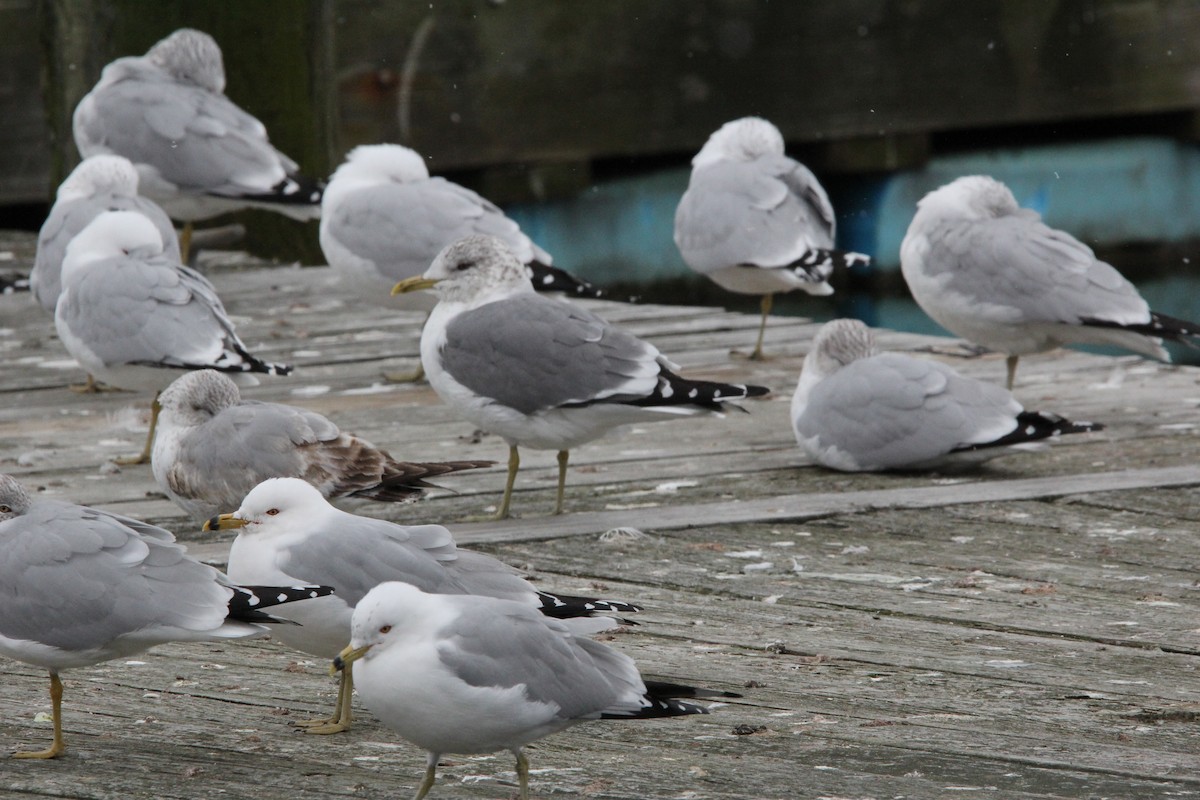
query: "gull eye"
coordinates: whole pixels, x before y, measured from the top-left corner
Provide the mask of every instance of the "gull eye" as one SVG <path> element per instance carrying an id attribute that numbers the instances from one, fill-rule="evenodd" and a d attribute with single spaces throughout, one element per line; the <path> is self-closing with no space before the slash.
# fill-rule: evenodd
<path id="1" fill-rule="evenodd" d="M 280 510 L 277 508 L 271 508 L 264 513 L 269 516 L 274 516 L 279 514 Z"/>
<path id="2" fill-rule="evenodd" d="M 381 627 L 380 626 L 379 631 L 381 634 L 385 634 L 389 633 L 392 629 L 392 625 L 385 625 Z"/>
<path id="3" fill-rule="evenodd" d="M 471 268 L 476 266 L 476 262 L 469 260 L 459 261 L 455 266 L 456 271 L 464 271 Z"/>
<path id="4" fill-rule="evenodd" d="M 11 513 L 12 509 L 10 505 L 4 504 L 0 504 L 0 513 Z"/>

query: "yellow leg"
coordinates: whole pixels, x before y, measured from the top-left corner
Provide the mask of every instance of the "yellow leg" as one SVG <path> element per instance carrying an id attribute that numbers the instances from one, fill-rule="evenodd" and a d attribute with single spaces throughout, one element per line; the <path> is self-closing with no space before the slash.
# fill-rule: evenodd
<path id="1" fill-rule="evenodd" d="M 41 751 L 22 751 L 13 754 L 13 758 L 30 759 L 48 759 L 57 757 L 65 751 L 65 744 L 62 736 L 61 717 L 61 705 L 63 689 L 60 677 L 56 673 L 50 672 L 50 695 L 52 703 L 53 735 L 53 741 L 50 747 Z"/>
<path id="2" fill-rule="evenodd" d="M 189 221 L 184 223 L 180 236 L 180 241 L 181 263 L 185 265 L 189 264 L 191 242 L 193 233 L 193 223 Z"/>
<path id="3" fill-rule="evenodd" d="M 158 394 L 156 394 L 151 407 L 151 416 L 148 434 L 142 451 L 138 456 L 118 458 L 113 461 L 121 466 L 150 463 L 158 416 L 161 410 L 161 406 L 158 401 Z"/>
<path id="4" fill-rule="evenodd" d="M 519 785 L 519 800 L 528 800 L 528 789 L 529 763 L 523 752 L 518 750 L 516 754 L 516 769 Z"/>
<path id="5" fill-rule="evenodd" d="M 563 505 L 565 488 L 565 484 L 569 454 L 569 450 L 560 450 L 557 454 L 557 459 L 559 468 L 556 503 L 554 514 L 558 515 L 563 513 Z"/>
<path id="6" fill-rule="evenodd" d="M 352 703 L 353 689 L 352 664 L 346 664 L 341 672 L 337 702 L 337 706 L 333 717 L 323 723 L 318 720 L 315 725 L 305 726 L 305 732 L 311 734 L 326 735 L 345 731 L 350 728 L 352 720 Z"/>
<path id="7" fill-rule="evenodd" d="M 518 471 L 520 461 L 517 445 L 510 445 L 510 452 L 508 462 L 508 471 L 506 484 L 501 504 L 496 514 L 493 519 L 498 520 L 508 519 L 512 493 L 514 487 L 516 475 Z"/>
<path id="8" fill-rule="evenodd" d="M 436 769 L 440 754 L 430 752 L 427 758 L 427 767 L 425 775 L 417 790 L 413 800 L 423 800 L 434 785 Z"/>
<path id="9" fill-rule="evenodd" d="M 1013 388 L 1019 356 L 1017 355 L 1011 355 L 1006 359 L 1007 373 L 1007 382 L 1006 387 L 1010 392 Z"/>
<path id="10" fill-rule="evenodd" d="M 763 344 L 767 320 L 773 304 L 773 294 L 765 294 L 761 301 L 761 307 L 762 317 L 756 345 L 754 350 L 749 357 L 752 360 L 764 360 L 763 348 Z"/>

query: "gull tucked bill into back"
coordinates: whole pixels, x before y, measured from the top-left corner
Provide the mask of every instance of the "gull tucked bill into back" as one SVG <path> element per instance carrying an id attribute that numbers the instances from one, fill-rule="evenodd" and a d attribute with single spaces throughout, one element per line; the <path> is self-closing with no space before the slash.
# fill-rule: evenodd
<path id="1" fill-rule="evenodd" d="M 0 475 L 0 655 L 47 669 L 50 675 L 54 740 L 48 750 L 16 753 L 19 758 L 54 758 L 64 751 L 61 722 L 62 670 L 90 665 L 135 654 L 158 644 L 175 641 L 210 641 L 261 636 L 268 631 L 261 623 L 282 621 L 260 609 L 300 599 L 312 599 L 330 594 L 328 586 L 236 586 L 215 569 L 189 558 L 170 532 L 120 515 L 60 501 L 32 497 L 13 476 Z"/>
<path id="2" fill-rule="evenodd" d="M 872 471 L 944 467 L 982 461 L 1007 452 L 1007 448 L 1057 436 L 1103 429 L 1100 424 L 1072 422 L 1053 414 L 1025 411 L 1009 392 L 1000 387 L 965 377 L 943 364 L 898 353 L 878 353 L 873 331 L 858 320 L 838 319 L 822 326 L 803 365 L 792 405 L 792 425 L 798 443 L 819 465 L 843 471 Z"/>
<path id="3" fill-rule="evenodd" d="M 183 371 L 210 368 L 236 375 L 244 381 L 256 381 L 250 373 L 289 374 L 291 366 L 265 362 L 251 354 L 238 336 L 212 284 L 198 273 L 166 257 L 159 232 L 145 216 L 133 211 L 103 212 L 69 243 L 63 265 L 63 291 L 56 308 L 56 327 L 63 345 L 90 374 L 114 387 L 159 392 Z M 155 402 L 146 445 L 136 463 L 149 461 L 158 406 Z"/>
<path id="4" fill-rule="evenodd" d="M 271 145 L 264 125 L 224 96 L 225 76 L 221 51 L 215 40 L 204 32 L 184 28 L 156 43 L 145 55 L 119 58 L 105 67 L 98 83 L 77 105 L 73 118 L 74 138 L 81 155 L 116 154 L 128 158 L 140 173 L 142 193 L 158 201 L 174 219 L 192 221 L 251 206 L 272 210 L 302 221 L 320 216 L 321 183 L 300 174 L 296 163 Z"/>
<path id="5" fill-rule="evenodd" d="M 200 522 L 225 509 L 236 508 L 251 489 L 270 477 L 296 477 L 311 483 L 326 499 L 358 498 L 401 503 L 421 497 L 425 489 L 435 487 L 427 479 L 463 470 L 492 466 L 493 461 L 402 462 L 365 440 L 340 430 L 331 420 L 315 412 L 289 405 L 243 400 L 235 381 L 214 370 L 200 370 L 179 375 L 159 396 L 160 414 L 151 461 L 156 482 L 169 498 Z"/>
<path id="6" fill-rule="evenodd" d="M 293 605 L 284 614 L 301 625 L 278 631 L 276 638 L 291 647 L 326 658 L 333 658 L 349 639 L 351 612 L 372 587 L 387 581 L 404 581 L 432 593 L 477 594 L 514 600 L 545 615 L 567 620 L 574 631 L 593 632 L 615 626 L 614 619 L 594 616 L 598 612 L 630 612 L 639 610 L 630 604 L 539 592 L 514 569 L 487 555 L 458 549 L 449 531 L 440 525 L 405 526 L 344 512 L 331 506 L 314 487 L 294 477 L 266 480 L 249 493 L 237 511 L 209 520 L 204 529 L 237 529 L 239 533 L 229 552 L 229 573 L 236 580 L 249 583 L 293 581 L 300 575 L 318 576 L 302 582 L 331 585 L 337 595 Z M 333 733 L 345 730 L 351 723 L 352 676 L 349 670 L 343 672 L 335 714 L 308 727 L 311 733 Z"/>
<path id="7" fill-rule="evenodd" d="M 518 446 L 558 450 L 559 475 L 556 513 L 561 513 L 569 450 L 623 424 L 699 414 L 718 414 L 728 402 L 767 394 L 766 387 L 689 380 L 673 373 L 673 365 L 653 346 L 616 327 L 587 310 L 535 294 L 518 259 L 500 240 L 478 234 L 454 243 L 440 253 L 424 276 L 396 284 L 395 293 L 434 287 L 439 299 L 424 328 L 421 341 L 421 360 L 430 383 L 443 401 L 472 423 L 505 439 L 510 447 L 508 480 L 496 518 L 506 518 L 519 461 Z"/>
<path id="8" fill-rule="evenodd" d="M 573 296 L 598 297 L 602 292 L 589 284 L 551 266 L 552 256 L 532 241 L 501 209 L 473 191 L 440 177 L 430 177 L 425 161 L 415 150 L 396 144 L 361 145 L 350 151 L 332 176 L 323 196 L 320 238 L 322 249 L 331 266 L 358 284 L 369 296 L 376 296 L 401 280 L 422 274 L 444 247 L 470 234 L 489 234 L 502 240 L 529 269 L 534 287 L 540 291 L 559 292 Z"/>
<path id="9" fill-rule="evenodd" d="M 1188 342 L 1200 334 L 1200 325 L 1153 312 L 1131 283 L 1070 234 L 1046 226 L 1035 211 L 1020 208 L 1007 186 L 989 177 L 977 175 L 959 178 L 923 197 L 901 245 L 901 270 L 915 300 L 932 319 L 955 335 L 1008 355 L 1007 387 L 1011 390 L 1019 357 L 1069 344 L 1114 345 L 1169 362 L 1162 339 Z"/>
<path id="10" fill-rule="evenodd" d="M 428 594 L 405 583 L 385 583 L 373 589 L 358 604 L 353 615 L 352 640 L 334 663 L 336 669 L 356 663 L 359 693 L 375 716 L 406 739 L 428 751 L 426 773 L 413 800 L 422 800 L 433 787 L 438 759 L 446 753 L 474 754 L 506 749 L 515 755 L 520 800 L 528 799 L 529 763 L 522 750 L 526 744 L 580 722 L 603 719 L 645 719 L 708 713 L 705 707 L 676 698 L 739 697 L 736 693 L 706 690 L 675 683 L 644 683 L 633 660 L 613 648 L 573 634 L 568 628 L 519 603 L 486 597 Z"/>
<path id="11" fill-rule="evenodd" d="M 752 358 L 762 359 L 763 336 L 774 293 L 800 289 L 812 295 L 829 295 L 833 290 L 826 280 L 837 267 L 869 264 L 869 256 L 835 250 L 835 216 L 827 194 L 809 169 L 785 155 L 783 137 L 776 127 L 762 118 L 748 117 L 729 122 L 713 133 L 692 161 L 693 167 L 688 187 L 676 209 L 674 239 L 686 264 L 731 292 L 762 295 L 762 322 Z"/>
<path id="12" fill-rule="evenodd" d="M 175 262 L 180 262 L 180 250 L 175 230 L 167 214 L 154 201 L 138 195 L 138 174 L 129 159 L 113 155 L 95 155 L 84 160 L 72 171 L 58 188 L 55 202 L 39 232 L 34 266 L 30 274 L 31 289 L 41 307 L 53 315 L 61 289 L 61 270 L 68 243 L 96 217 L 105 211 L 126 210 L 139 212 L 148 218 L 159 231 L 165 256 Z"/>

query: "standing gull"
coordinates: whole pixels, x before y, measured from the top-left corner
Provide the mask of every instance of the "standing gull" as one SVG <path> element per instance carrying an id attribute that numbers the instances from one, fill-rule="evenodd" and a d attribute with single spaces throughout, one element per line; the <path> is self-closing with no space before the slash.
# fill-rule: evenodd
<path id="1" fill-rule="evenodd" d="M 333 174 L 323 196 L 319 241 L 331 266 L 361 287 L 365 294 L 377 295 L 401 280 L 420 275 L 444 247 L 470 234 L 488 234 L 501 239 L 530 271 L 530 279 L 537 290 L 594 298 L 603 294 L 590 284 L 551 266 L 551 255 L 534 243 L 502 210 L 475 192 L 443 178 L 430 176 L 422 156 L 412 149 L 397 144 L 375 144 L 355 147 Z"/>
<path id="2" fill-rule="evenodd" d="M 82 161 L 58 188 L 55 202 L 39 232 L 34 267 L 30 274 L 31 288 L 38 303 L 48 312 L 53 314 L 61 289 L 61 270 L 68 242 L 103 211 L 127 210 L 139 212 L 148 218 L 159 229 L 165 255 L 177 263 L 180 259 L 180 251 L 175 231 L 167 214 L 154 201 L 138 195 L 138 174 L 129 159 L 113 155 L 94 155 Z"/>
<path id="3" fill-rule="evenodd" d="M 557 450 L 559 470 L 555 513 L 561 514 L 569 450 L 622 424 L 706 413 L 719 413 L 727 402 L 768 394 L 765 387 L 689 380 L 673 373 L 673 365 L 653 346 L 621 330 L 586 310 L 534 294 L 519 260 L 500 240 L 475 234 L 451 245 L 441 252 L 423 276 L 398 283 L 394 293 L 434 287 L 439 299 L 420 338 L 422 363 L 431 385 L 445 403 L 480 428 L 501 435 L 510 446 L 506 488 L 496 519 L 507 518 L 519 461 L 518 446 Z"/>
<path id="4" fill-rule="evenodd" d="M 1101 430 L 1101 424 L 1075 423 L 1053 414 L 1025 411 L 1007 390 L 960 375 L 941 363 L 894 353 L 878 353 L 872 330 L 858 320 L 842 319 L 827 323 L 820 329 L 804 362 L 792 404 L 792 425 L 798 443 L 818 464 L 847 472 L 930 468 L 976 462 L 1005 453 L 1007 448 L 1064 434 Z"/>
<path id="5" fill-rule="evenodd" d="M 121 57 L 106 66 L 97 85 L 78 103 L 73 116 L 74 141 L 83 157 L 107 152 L 127 157 L 141 175 L 141 192 L 158 201 L 172 217 L 189 223 L 246 207 L 266 208 L 299 220 L 316 219 L 320 214 L 322 184 L 299 173 L 297 164 L 271 145 L 264 125 L 224 96 L 225 75 L 221 50 L 211 35 L 185 27 L 157 42 L 144 56 Z"/>
<path id="6" fill-rule="evenodd" d="M 62 269 L 63 290 L 56 308 L 56 326 L 60 339 L 73 357 L 96 378 L 118 388 L 159 392 L 183 370 L 210 368 L 239 375 L 244 380 L 255 380 L 249 373 L 288 374 L 292 367 L 265 362 L 251 355 L 237 335 L 212 284 L 200 274 L 164 256 L 161 235 L 148 218 L 134 211 L 103 212 L 69 243 Z M 140 456 L 128 464 L 149 461 L 159 404 L 154 401 L 148 438 Z"/>
<path id="7" fill-rule="evenodd" d="M 208 641 L 261 636 L 268 630 L 261 623 L 283 621 L 260 610 L 283 603 L 328 595 L 328 586 L 239 587 L 216 570 L 189 557 L 167 530 L 108 512 L 54 500 L 34 499 L 11 475 L 0 475 L 0 622 L 0 655 L 49 670 L 54 733 L 52 745 L 44 751 L 15 753 L 17 758 L 54 758 L 64 751 L 61 720 L 62 670 L 129 656 L 159 644 L 175 641 Z"/>
<path id="8" fill-rule="evenodd" d="M 284 644 L 324 658 L 333 658 L 350 638 L 350 620 L 354 607 L 374 586 L 387 581 L 405 581 L 431 593 L 478 594 L 513 600 L 546 616 L 567 619 L 574 630 L 593 632 L 614 626 L 612 618 L 591 618 L 598 611 L 630 612 L 639 610 L 630 604 L 539 592 L 515 570 L 490 556 L 458 549 L 448 529 L 438 525 L 405 526 L 343 512 L 330 505 L 312 485 L 292 477 L 265 481 L 249 493 L 237 511 L 214 518 L 204 525 L 206 530 L 238 529 L 239 533 L 230 550 L 228 569 L 232 579 L 248 583 L 301 581 L 333 586 L 337 595 L 293 605 L 283 614 L 301 625 L 277 631 L 276 637 Z M 341 677 L 336 712 L 328 719 L 314 721 L 309 732 L 334 733 L 347 729 L 351 722 L 352 675 L 348 669 Z"/>
<path id="9" fill-rule="evenodd" d="M 269 477 L 296 477 L 309 482 L 327 499 L 362 498 L 393 503 L 415 499 L 432 486 L 427 479 L 453 472 L 494 465 L 493 461 L 464 461 L 421 463 L 399 461 L 367 441 L 339 430 L 333 422 L 317 413 L 289 405 L 243 400 L 235 382 L 222 373 L 205 369 L 181 374 L 159 395 L 160 412 L 151 463 L 158 486 L 193 518 L 202 522 L 222 510 L 236 508 L 249 491 Z"/>
<path id="10" fill-rule="evenodd" d="M 913 297 L 931 318 L 955 335 L 1007 355 L 1007 387 L 1012 388 L 1019 356 L 1074 343 L 1113 345 L 1165 361 L 1171 360 L 1161 340 L 1189 341 L 1200 334 L 1200 325 L 1153 312 L 1131 283 L 1070 234 L 1046 226 L 1035 211 L 1020 208 L 1007 186 L 987 176 L 963 176 L 923 197 L 901 245 L 901 269 Z"/>
<path id="11" fill-rule="evenodd" d="M 353 616 L 351 641 L 334 662 L 335 669 L 357 663 L 358 691 L 371 712 L 406 739 L 428 751 L 426 772 L 413 800 L 422 800 L 433 787 L 438 760 L 445 753 L 473 754 L 507 750 L 515 756 L 520 800 L 528 799 L 529 764 L 522 748 L 531 742 L 584 721 L 603 719 L 645 719 L 708 713 L 705 707 L 676 698 L 740 697 L 734 693 L 706 690 L 674 683 L 644 682 L 631 658 L 606 645 L 572 634 L 568 628 L 519 603 L 485 597 L 429 594 L 405 583 L 385 583 L 373 589 L 357 604 Z"/>
<path id="12" fill-rule="evenodd" d="M 783 136 L 773 124 L 758 117 L 747 117 L 727 123 L 711 135 L 694 159 L 689 185 L 676 210 L 674 239 L 686 264 L 730 292 L 762 295 L 762 321 L 752 359 L 761 359 L 764 332 L 774 293 L 800 289 L 812 295 L 829 295 L 833 291 L 827 280 L 835 268 L 869 264 L 869 256 L 835 250 L 835 215 L 826 193 L 810 169 L 785 155 Z"/>

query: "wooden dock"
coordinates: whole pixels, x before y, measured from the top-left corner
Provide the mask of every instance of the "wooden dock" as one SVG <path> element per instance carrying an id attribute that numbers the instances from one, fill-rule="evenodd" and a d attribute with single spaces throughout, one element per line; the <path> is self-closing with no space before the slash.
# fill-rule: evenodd
<path id="1" fill-rule="evenodd" d="M 590 723 L 530 747 L 533 796 L 577 798 L 1172 798 L 1200 796 L 1200 540 L 1200 389 L 1196 369 L 1065 352 L 1023 359 L 1016 394 L 1027 406 L 1105 422 L 1105 433 L 1069 437 L 1042 452 L 1013 454 L 969 474 L 843 475 L 810 467 L 794 443 L 787 418 L 791 391 L 816 325 L 797 318 L 774 318 L 767 334 L 772 361 L 751 364 L 729 351 L 750 346 L 758 319 L 711 308 L 596 304 L 598 311 L 655 343 L 691 374 L 766 384 L 775 395 L 723 419 L 644 425 L 573 451 L 565 516 L 552 518 L 554 454 L 526 450 L 513 507 L 519 518 L 500 525 L 458 522 L 497 503 L 504 476 L 500 467 L 445 479 L 447 491 L 415 505 L 374 509 L 398 521 L 445 522 L 460 540 L 530 571 L 548 589 L 599 593 L 645 604 L 640 625 L 612 637 L 649 675 L 677 677 L 745 694 L 707 716 L 648 723 Z M 410 796 L 423 770 L 423 756 L 362 711 L 352 732 L 325 738 L 294 733 L 287 721 L 327 711 L 336 688 L 323 663 L 268 642 L 163 646 L 137 658 L 66 672 L 66 756 L 48 764 L 0 759 L 0 797 L 117 798 L 373 798 Z M 427 386 L 384 385 L 380 373 L 413 367 L 421 316 L 360 303 L 323 268 L 232 269 L 209 260 L 211 275 L 252 350 L 297 364 L 294 377 L 265 382 L 247 395 L 309 407 L 410 459 L 505 458 L 504 443 L 454 418 Z M 25 296 L 0 296 L 0 468 L 46 494 L 142 517 L 175 530 L 194 553 L 220 564 L 231 539 L 204 535 L 158 492 L 148 466 L 114 469 L 106 459 L 137 451 L 150 397 L 127 393 L 79 395 L 65 388 L 81 378 L 54 336 L 53 322 Z M 36 668 L 0 660 L 0 752 L 44 744 L 50 736 L 45 675 Z M 511 796 L 515 785 L 511 758 L 449 757 L 431 798 Z M 949 341 L 885 332 L 881 342 L 891 349 L 957 351 Z M 1000 381 L 1003 359 L 943 356 L 968 375 Z M 30 239 L 10 241 L 16 265 L 31 257 Z"/>

